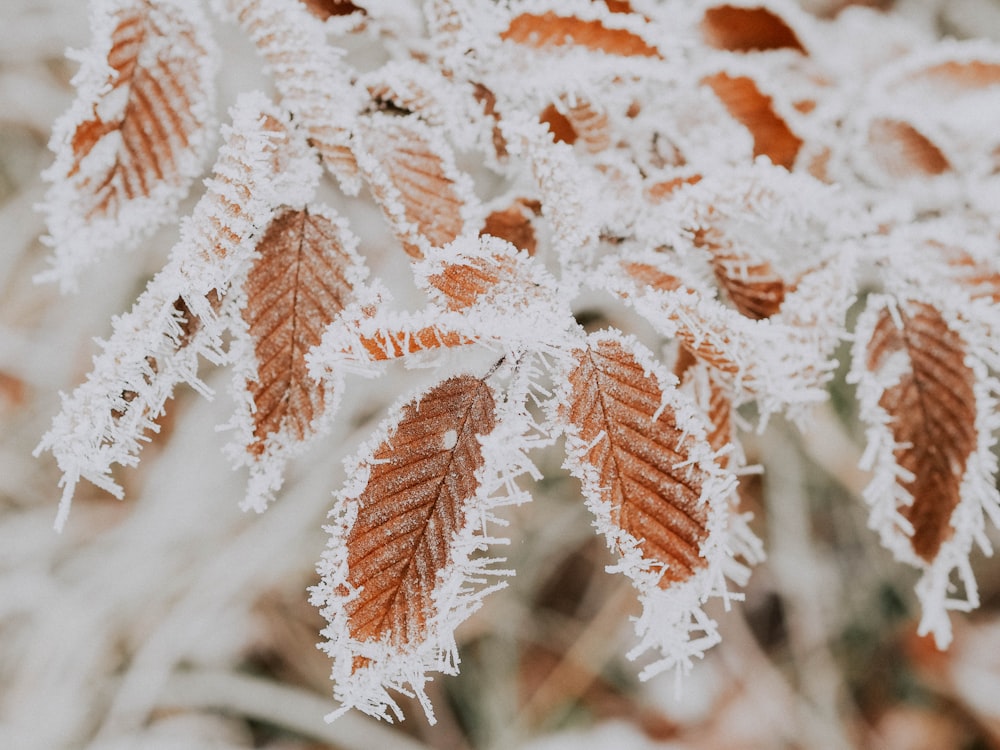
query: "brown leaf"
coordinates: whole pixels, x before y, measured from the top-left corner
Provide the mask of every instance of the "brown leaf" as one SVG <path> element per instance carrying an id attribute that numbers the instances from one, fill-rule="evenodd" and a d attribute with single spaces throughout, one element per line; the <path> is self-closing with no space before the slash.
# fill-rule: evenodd
<path id="1" fill-rule="evenodd" d="M 449 378 L 406 406 L 393 433 L 375 451 L 368 483 L 358 500 L 358 515 L 347 537 L 348 583 L 362 591 L 346 605 L 349 632 L 356 641 L 384 641 L 400 647 L 424 639 L 427 625 L 436 613 L 433 596 L 438 574 L 450 564 L 452 536 L 465 525 L 465 504 L 478 490 L 477 470 L 485 463 L 478 436 L 491 433 L 495 425 L 494 402 L 490 388 L 481 380 L 469 375 Z"/>
<path id="2" fill-rule="evenodd" d="M 254 441 L 247 447 L 250 452 L 258 455 L 264 451 L 266 438 L 280 432 L 300 441 L 310 433 L 310 423 L 324 411 L 324 390 L 308 375 L 305 354 L 319 342 L 325 328 L 352 297 L 352 290 L 345 274 L 352 259 L 345 253 L 342 230 L 327 217 L 307 211 L 290 209 L 274 218 L 257 247 L 259 256 L 249 274 L 246 284 L 248 301 L 243 315 L 254 343 L 257 365 L 257 379 L 246 384 L 255 404 L 254 421 Z"/>
<path id="3" fill-rule="evenodd" d="M 179 188 L 188 181 L 183 171 L 189 170 L 197 133 L 206 126 L 205 104 L 211 82 L 203 78 L 205 72 L 200 60 L 210 53 L 198 42 L 198 31 L 180 10 L 164 4 L 153 11 L 148 3 L 140 3 L 133 7 L 120 8 L 114 15 L 114 25 L 107 61 L 113 73 L 108 75 L 107 88 L 93 104 L 91 118 L 80 123 L 70 137 L 72 161 L 66 176 L 74 183 L 80 203 L 79 211 L 85 220 L 117 216 L 128 201 L 150 195 L 159 184 Z M 88 168 L 88 158 L 99 144 L 111 143 L 113 157 L 98 168 Z M 112 97 L 123 100 L 124 106 L 105 106 Z M 169 45 L 161 37 L 170 35 Z"/>
<path id="4" fill-rule="evenodd" d="M 1000 273 L 995 266 L 984 260 L 976 258 L 962 248 L 933 241 L 928 241 L 927 246 L 941 257 L 948 267 L 950 278 L 957 282 L 972 299 L 988 298 L 995 303 L 1000 303 Z"/>
<path id="5" fill-rule="evenodd" d="M 754 141 L 754 156 L 766 155 L 776 165 L 791 169 L 803 142 L 774 111 L 772 98 L 762 93 L 751 78 L 740 76 L 734 77 L 721 72 L 705 78 L 701 81 L 710 87 L 726 108 L 730 115 L 750 131 Z"/>
<path id="6" fill-rule="evenodd" d="M 611 136 L 610 127 L 607 115 L 604 111 L 589 100 L 579 96 L 573 98 L 563 95 L 562 102 L 566 119 L 576 137 L 580 139 L 589 153 L 598 153 L 607 149 L 611 143 Z"/>
<path id="7" fill-rule="evenodd" d="M 539 121 L 547 126 L 552 134 L 554 141 L 558 143 L 566 143 L 570 146 L 576 142 L 578 135 L 573 125 L 567 116 L 560 111 L 554 104 L 549 104 L 542 112 L 539 117 Z"/>
<path id="8" fill-rule="evenodd" d="M 654 183 L 648 186 L 645 191 L 646 196 L 652 203 L 660 203 L 668 200 L 672 194 L 685 185 L 694 185 L 702 180 L 701 174 L 694 174 L 686 177 L 677 177 L 667 180 Z"/>
<path id="9" fill-rule="evenodd" d="M 866 349 L 867 369 L 877 373 L 892 356 L 902 352 L 906 360 L 906 368 L 897 384 L 885 390 L 878 403 L 890 416 L 893 439 L 900 446 L 894 451 L 897 464 L 912 475 L 912 479 L 898 479 L 899 484 L 913 497 L 913 503 L 900 509 L 914 529 L 911 544 L 914 552 L 928 562 L 933 561 L 942 543 L 952 536 L 951 515 L 960 500 L 960 488 L 969 456 L 977 449 L 974 373 L 964 362 L 966 346 L 960 335 L 950 328 L 938 310 L 930 304 L 912 301 L 898 306 L 902 327 L 898 327 L 888 308 L 882 311 Z"/>
<path id="10" fill-rule="evenodd" d="M 764 7 L 742 7 L 730 5 L 708 7 L 701 23 L 701 29 L 706 41 L 715 48 L 737 52 L 744 52 L 781 49 L 793 49 L 806 54 L 805 50 L 795 33 L 779 15 Z"/>
<path id="11" fill-rule="evenodd" d="M 383 361 L 434 349 L 454 347 L 474 342 L 456 331 L 443 330 L 435 326 L 425 326 L 414 331 L 406 330 L 401 331 L 379 332 L 373 335 L 359 337 L 359 343 L 367 352 L 373 361 Z"/>
<path id="12" fill-rule="evenodd" d="M 630 56 L 661 57 L 659 51 L 640 36 L 628 30 L 608 27 L 599 20 L 585 20 L 570 16 L 561 16 L 552 11 L 541 14 L 526 13 L 516 16 L 500 35 L 501 39 L 537 48 L 545 48 L 569 46 L 579 46 L 613 55 Z"/>
<path id="13" fill-rule="evenodd" d="M 492 142 L 498 159 L 505 159 L 508 155 L 508 150 L 506 140 L 499 125 L 500 121 L 500 116 L 496 108 L 496 96 L 491 90 L 481 83 L 475 82 L 473 86 L 473 95 L 476 101 L 482 105 L 484 114 L 495 121 L 491 131 Z"/>
<path id="14" fill-rule="evenodd" d="M 462 231 L 464 224 L 462 213 L 464 201 L 455 184 L 453 157 L 443 143 L 432 143 L 428 131 L 412 118 L 386 116 L 368 119 L 363 142 L 382 168 L 377 172 L 363 167 L 375 198 L 382 208 L 408 253 L 414 257 L 422 257 L 421 239 L 438 248 L 454 240 Z M 403 217 L 393 212 L 397 205 L 402 207 Z"/>
<path id="15" fill-rule="evenodd" d="M 367 11 L 362 7 L 357 5 L 349 0 L 300 0 L 312 14 L 325 21 L 331 17 L 349 15 L 356 12 L 365 15 Z"/>
<path id="16" fill-rule="evenodd" d="M 976 60 L 960 62 L 952 60 L 934 65 L 911 74 L 905 81 L 905 85 L 915 85 L 930 84 L 934 89 L 934 93 L 951 99 L 977 89 L 1000 85 L 1000 64 Z"/>
<path id="17" fill-rule="evenodd" d="M 708 228 L 695 231 L 695 244 L 710 252 L 713 273 L 718 283 L 734 306 L 743 315 L 758 320 L 770 317 L 778 312 L 784 300 L 786 291 L 785 282 L 768 261 L 755 259 L 736 250 L 731 243 L 716 229 Z"/>
<path id="18" fill-rule="evenodd" d="M 481 254 L 463 253 L 448 259 L 437 272 L 428 274 L 426 282 L 435 295 L 440 295 L 443 304 L 450 310 L 458 311 L 467 309 L 501 288 L 517 290 L 517 298 L 526 300 L 537 294 L 549 294 L 551 289 L 542 289 L 537 278 L 534 274 L 538 269 L 537 265 L 525 262 L 523 256 L 518 256 L 509 244 L 483 240 L 483 250 Z M 525 304 L 508 302 L 504 304 Z"/>
<path id="19" fill-rule="evenodd" d="M 680 344 L 674 367 L 674 373 L 685 385 L 694 391 L 694 399 L 702 408 L 708 420 L 709 428 L 706 436 L 709 444 L 714 451 L 718 451 L 733 441 L 732 398 L 730 391 L 713 377 L 709 368 L 699 372 L 699 368 L 707 368 L 686 346 Z M 729 462 L 729 455 L 725 454 L 719 457 L 720 466 L 726 468 Z"/>
<path id="20" fill-rule="evenodd" d="M 869 129 L 869 140 L 875 160 L 886 173 L 895 178 L 907 178 L 939 175 L 951 169 L 949 161 L 934 143 L 910 124 L 899 120 L 884 118 L 878 118 L 871 123 Z"/>
<path id="21" fill-rule="evenodd" d="M 654 289 L 664 291 L 673 291 L 683 286 L 682 281 L 676 276 L 669 274 L 649 264 L 634 262 L 622 263 L 622 268 L 634 279 Z"/>
<path id="22" fill-rule="evenodd" d="M 541 208 L 537 201 L 532 201 L 522 198 L 517 198 L 508 208 L 490 213 L 485 220 L 480 236 L 488 234 L 506 240 L 519 249 L 526 251 L 530 255 L 534 255 L 537 247 L 537 242 L 533 225 L 531 221 L 531 215 L 540 213 Z"/>
<path id="23" fill-rule="evenodd" d="M 571 397 L 564 409 L 566 419 L 575 428 L 582 443 L 589 446 L 582 460 L 596 470 L 602 500 L 610 505 L 612 522 L 636 539 L 643 558 L 661 563 L 665 569 L 659 585 L 664 588 L 688 578 L 707 563 L 700 555 L 700 544 L 708 538 L 708 507 L 700 502 L 704 471 L 694 466 L 680 467 L 687 459 L 694 439 L 678 426 L 675 410 L 663 404 L 663 392 L 658 382 L 621 343 L 604 338 L 595 346 L 576 352 L 578 364 L 570 375 Z"/>

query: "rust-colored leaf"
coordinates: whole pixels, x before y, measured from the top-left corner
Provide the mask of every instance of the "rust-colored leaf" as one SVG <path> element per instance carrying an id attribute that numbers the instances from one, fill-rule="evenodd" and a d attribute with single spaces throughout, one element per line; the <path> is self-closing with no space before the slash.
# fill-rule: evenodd
<path id="1" fill-rule="evenodd" d="M 92 103 L 91 116 L 79 124 L 69 138 L 73 158 L 66 174 L 75 186 L 81 216 L 86 220 L 117 217 L 127 202 L 152 195 L 159 185 L 181 190 L 186 183 L 194 161 L 201 158 L 194 153 L 196 136 L 207 124 L 206 102 L 211 84 L 200 61 L 209 54 L 199 41 L 199 31 L 179 9 L 168 4 L 152 9 L 149 4 L 143 3 L 119 9 L 115 14 L 107 62 L 112 71 L 98 101 Z M 102 147 L 99 160 L 90 159 L 99 143 Z"/>
<path id="2" fill-rule="evenodd" d="M 937 242 L 929 241 L 927 246 L 938 254 L 947 265 L 951 278 L 962 286 L 965 291 L 972 299 L 987 298 L 996 303 L 1000 303 L 1000 271 L 993 265 L 984 260 L 976 258 L 962 248 Z"/>
<path id="3" fill-rule="evenodd" d="M 910 124 L 899 120 L 884 118 L 878 118 L 871 123 L 869 129 L 869 140 L 875 160 L 888 175 L 897 178 L 921 177 L 939 175 L 951 169 L 949 161 L 934 143 Z"/>
<path id="4" fill-rule="evenodd" d="M 791 170 L 803 142 L 774 111 L 772 98 L 762 93 L 751 78 L 740 76 L 734 77 L 721 72 L 705 78 L 701 81 L 710 87 L 726 108 L 730 115 L 750 131 L 754 141 L 754 156 L 766 155 L 775 164 Z"/>
<path id="5" fill-rule="evenodd" d="M 453 158 L 443 143 L 432 142 L 428 130 L 413 118 L 383 116 L 369 119 L 363 143 L 382 168 L 376 172 L 363 166 L 374 196 L 382 208 L 408 253 L 414 257 L 422 257 L 421 241 L 440 247 L 452 241 L 461 233 L 464 223 L 462 212 L 464 201 L 456 185 Z"/>
<path id="6" fill-rule="evenodd" d="M 318 343 L 325 328 L 351 298 L 353 292 L 345 275 L 351 260 L 345 252 L 341 229 L 328 218 L 305 210 L 287 210 L 272 221 L 257 247 L 259 256 L 249 274 L 246 284 L 248 303 L 243 313 L 254 345 L 257 363 L 257 378 L 247 384 L 255 405 L 253 441 L 247 450 L 258 455 L 264 451 L 267 437 L 281 432 L 300 442 L 310 433 L 310 423 L 324 411 L 325 391 L 308 375 L 305 354 Z"/>
<path id="7" fill-rule="evenodd" d="M 482 106 L 484 114 L 493 120 L 494 124 L 491 133 L 492 142 L 498 159 L 505 159 L 508 155 L 508 150 L 506 140 L 499 125 L 500 121 L 500 116 L 496 108 L 496 96 L 491 90 L 481 83 L 477 82 L 473 84 L 473 95 L 476 101 Z"/>
<path id="8" fill-rule="evenodd" d="M 589 100 L 579 96 L 572 97 L 562 97 L 566 118 L 576 136 L 583 144 L 589 153 L 598 153 L 607 149 L 611 143 L 611 135 L 609 122 L 606 112 Z"/>
<path id="9" fill-rule="evenodd" d="M 426 282 L 435 295 L 439 295 L 443 303 L 449 310 L 460 311 L 468 308 L 502 288 L 506 290 L 516 290 L 516 297 L 526 300 L 533 294 L 547 294 L 552 290 L 542 289 L 536 274 L 538 267 L 516 254 L 508 244 L 484 239 L 482 251 L 474 253 L 463 253 L 447 260 L 433 273 L 428 274 Z M 526 303 L 508 301 L 505 305 L 518 305 Z"/>
<path id="10" fill-rule="evenodd" d="M 570 16 L 561 16 L 552 11 L 541 14 L 526 13 L 516 16 L 500 35 L 501 39 L 537 48 L 579 46 L 613 55 L 630 56 L 660 57 L 659 51 L 640 36 L 628 30 L 610 27 L 598 20 L 585 20 Z"/>
<path id="11" fill-rule="evenodd" d="M 645 191 L 646 197 L 651 201 L 655 203 L 660 203 L 667 200 L 679 189 L 685 185 L 694 185 L 701 181 L 702 177 L 699 173 L 684 177 L 678 177 L 654 183 L 648 186 Z"/>
<path id="12" fill-rule="evenodd" d="M 652 265 L 638 262 L 623 263 L 622 267 L 631 277 L 648 286 L 661 291 L 674 291 L 683 285 L 681 280 L 677 277 L 667 273 Z"/>
<path id="13" fill-rule="evenodd" d="M 324 21 L 334 16 L 342 16 L 354 13 L 366 14 L 365 9 L 349 0 L 300 0 L 312 14 Z"/>
<path id="14" fill-rule="evenodd" d="M 678 426 L 676 412 L 663 402 L 663 392 L 658 382 L 620 342 L 606 339 L 577 353 L 578 364 L 569 376 L 571 395 L 564 414 L 587 449 L 583 460 L 595 469 L 601 499 L 610 505 L 612 522 L 637 540 L 643 557 L 663 564 L 664 572 L 659 584 L 664 588 L 688 578 L 706 564 L 700 553 L 700 544 L 708 538 L 708 507 L 699 501 L 705 476 L 697 466 L 681 466 L 688 460 L 693 438 Z"/>
<path id="15" fill-rule="evenodd" d="M 730 390 L 713 378 L 710 369 L 706 369 L 699 373 L 697 368 L 706 366 L 682 343 L 678 349 L 677 358 L 674 365 L 674 373 L 686 386 L 691 387 L 694 383 L 695 399 L 702 408 L 707 418 L 709 427 L 706 437 L 709 444 L 714 451 L 718 451 L 733 441 L 732 398 Z M 723 454 L 718 458 L 720 466 L 726 468 L 729 463 L 729 454 Z"/>
<path id="16" fill-rule="evenodd" d="M 782 18 L 766 7 L 740 7 L 727 4 L 708 8 L 703 17 L 701 28 L 706 41 L 715 48 L 737 52 L 745 52 L 782 49 L 792 49 L 806 54 L 805 50 L 795 33 Z"/>
<path id="17" fill-rule="evenodd" d="M 480 486 L 475 472 L 485 463 L 478 436 L 490 434 L 495 426 L 494 401 L 490 389 L 482 380 L 468 375 L 448 379 L 406 406 L 394 430 L 373 454 L 368 482 L 358 501 L 358 515 L 346 539 L 349 585 L 363 590 L 345 605 L 350 635 L 357 641 L 384 641 L 399 647 L 423 640 L 428 622 L 436 615 L 433 596 L 438 574 L 451 563 L 451 539 L 465 524 L 465 506 Z"/>
<path id="18" fill-rule="evenodd" d="M 369 336 L 359 336 L 359 343 L 374 361 L 383 361 L 434 349 L 455 347 L 474 342 L 473 340 L 454 331 L 443 330 L 435 326 L 425 326 L 413 331 L 382 331 Z"/>
<path id="19" fill-rule="evenodd" d="M 486 217 L 480 236 L 488 234 L 506 240 L 519 249 L 526 251 L 530 255 L 534 255 L 537 247 L 537 240 L 530 216 L 539 214 L 541 208 L 539 203 L 522 198 L 517 198 L 508 208 L 492 212 Z"/>
<path id="20" fill-rule="evenodd" d="M 576 142 L 578 135 L 573 125 L 567 116 L 560 111 L 554 104 L 549 104 L 542 112 L 539 117 L 539 121 L 547 126 L 552 134 L 554 141 L 558 143 L 561 142 L 571 145 Z"/>
<path id="21" fill-rule="evenodd" d="M 930 66 L 909 76 L 906 82 L 911 85 L 915 84 L 928 83 L 935 87 L 935 93 L 939 92 L 949 98 L 961 95 L 970 91 L 1000 84 L 1000 64 L 976 60 L 962 62 L 953 60 Z"/>
<path id="22" fill-rule="evenodd" d="M 768 261 L 753 259 L 739 252 L 715 230 L 710 228 L 695 232 L 695 244 L 708 250 L 711 254 L 711 262 L 714 275 L 718 283 L 734 306 L 743 315 L 758 320 L 770 317 L 779 311 L 786 293 L 785 282 Z"/>
<path id="23" fill-rule="evenodd" d="M 898 465 L 913 477 L 896 480 L 913 498 L 912 504 L 899 509 L 915 530 L 910 540 L 914 552 L 929 563 L 934 559 L 942 543 L 952 536 L 951 515 L 960 501 L 960 489 L 967 461 L 977 445 L 974 373 L 964 362 L 966 346 L 960 335 L 950 328 L 938 310 L 930 304 L 914 301 L 899 305 L 900 328 L 887 308 L 882 311 L 867 347 L 867 368 L 874 373 L 880 370 L 892 356 L 902 354 L 907 364 L 897 384 L 885 390 L 878 403 L 891 418 L 890 428 L 897 447 L 894 452 Z"/>

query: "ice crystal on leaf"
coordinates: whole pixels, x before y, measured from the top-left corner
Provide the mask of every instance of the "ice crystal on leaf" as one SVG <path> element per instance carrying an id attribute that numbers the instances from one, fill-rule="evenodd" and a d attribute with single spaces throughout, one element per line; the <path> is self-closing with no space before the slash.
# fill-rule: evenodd
<path id="1" fill-rule="evenodd" d="M 214 166 L 166 264 L 114 327 L 86 380 L 68 396 L 39 448 L 52 452 L 63 474 L 62 527 L 80 478 L 121 496 L 112 466 L 134 464 L 179 383 L 209 394 L 198 373 L 203 361 L 233 370 L 229 458 L 249 474 L 244 506 L 262 512 L 281 490 L 288 462 L 330 431 L 360 378 L 379 379 L 406 366 L 423 368 L 424 386 L 401 396 L 348 463 L 346 484 L 335 496 L 312 600 L 330 623 L 323 632 L 341 712 L 353 708 L 390 720 L 404 716 L 394 691 L 416 696 L 432 718 L 426 685 L 434 672 L 458 672 L 455 629 L 513 574 L 498 555 L 505 507 L 529 500 L 540 451 L 559 451 L 599 532 L 641 603 L 632 658 L 649 653 L 643 676 L 688 668 L 720 635 L 705 606 L 715 596 L 731 602 L 762 553 L 736 495 L 746 468 L 740 433 L 779 413 L 804 424 L 813 405 L 826 401 L 839 341 L 853 337 L 850 373 L 867 431 L 871 526 L 899 559 L 921 570 L 922 629 L 948 645 L 950 610 L 974 608 L 978 595 L 969 560 L 974 544 L 989 552 L 985 522 L 1000 519 L 995 477 L 1000 325 L 996 198 L 1000 193 L 1000 49 L 985 43 L 939 42 L 861 8 L 824 20 L 786 2 L 589 2 L 585 0 L 431 0 L 423 4 L 305 0 L 212 0 L 219 23 L 235 23 L 258 54 L 276 94 L 244 93 L 229 111 Z M 54 128 L 46 212 L 53 255 L 46 278 L 72 288 L 82 270 L 169 220 L 209 155 L 216 50 L 207 16 L 196 0 L 93 0 L 93 43 L 80 57 L 76 101 Z M 609 310 L 604 331 L 586 331 L 579 314 L 592 306 Z M 888 41 L 858 54 L 848 44 L 860 31 Z M 853 332 L 845 325 L 853 303 L 863 308 Z"/>

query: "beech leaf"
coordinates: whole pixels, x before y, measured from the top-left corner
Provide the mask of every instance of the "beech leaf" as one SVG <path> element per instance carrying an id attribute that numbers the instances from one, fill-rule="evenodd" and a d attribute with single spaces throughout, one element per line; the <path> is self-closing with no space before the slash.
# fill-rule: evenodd
<path id="1" fill-rule="evenodd" d="M 216 49 L 206 31 L 208 23 L 198 4 L 189 0 L 167 0 L 155 3 L 138 0 L 105 0 L 94 5 L 94 45 L 88 50 L 74 82 L 79 93 L 71 109 L 55 125 L 51 143 L 56 160 L 44 176 L 52 183 L 44 203 L 55 253 L 52 270 L 41 278 L 59 280 L 65 288 L 74 286 L 74 274 L 106 252 L 130 247 L 172 216 L 194 177 L 200 172 L 209 145 Z"/>
<path id="2" fill-rule="evenodd" d="M 514 17 L 500 36 L 503 40 L 538 48 L 577 46 L 612 55 L 650 57 L 660 57 L 659 51 L 641 36 L 627 29 L 610 26 L 598 19 L 584 19 L 573 16 L 563 16 L 551 11 L 539 14 L 523 13 Z"/>
<path id="3" fill-rule="evenodd" d="M 364 122 L 361 133 L 362 147 L 358 159 L 373 194 L 408 253 L 415 257 L 421 257 L 428 247 L 445 245 L 460 235 L 465 227 L 465 216 L 472 205 L 473 190 L 467 177 L 458 172 L 449 146 L 416 118 L 373 115 Z"/>
<path id="4" fill-rule="evenodd" d="M 264 453 L 266 440 L 280 433 L 286 439 L 302 441 L 310 434 L 312 421 L 322 415 L 327 397 L 325 389 L 309 377 L 304 354 L 320 342 L 324 329 L 352 298 L 352 267 L 358 263 L 351 247 L 354 243 L 342 221 L 314 212 L 289 209 L 274 218 L 257 247 L 258 257 L 249 274 L 246 284 L 248 303 L 243 312 L 254 346 L 258 368 L 256 378 L 247 384 L 254 403 L 253 440 L 246 448 L 254 455 Z"/>
<path id="5" fill-rule="evenodd" d="M 431 722 L 434 716 L 423 689 L 429 671 L 458 672 L 453 629 L 479 606 L 481 598 L 504 583 L 483 586 L 485 577 L 508 574 L 494 567 L 498 560 L 475 555 L 493 541 L 483 535 L 486 522 L 495 520 L 489 510 L 501 502 L 519 502 L 518 496 L 492 497 L 498 486 L 509 486 L 510 447 L 519 440 L 499 429 L 498 405 L 490 386 L 473 375 L 457 375 L 435 385 L 394 412 L 366 448 L 333 513 L 332 538 L 320 567 L 323 580 L 312 594 L 331 624 L 324 632 L 331 640 L 322 646 L 334 659 L 335 696 L 345 704 L 336 715 L 353 706 L 384 719 L 403 714 L 385 688 L 416 692 Z"/>
<path id="6" fill-rule="evenodd" d="M 608 333 L 589 336 L 587 348 L 572 352 L 576 364 L 568 374 L 560 412 L 567 426 L 567 468 L 582 481 L 584 494 L 611 549 L 623 558 L 618 568 L 633 580 L 645 608 L 637 626 L 641 636 L 649 636 L 636 652 L 655 646 L 661 651 L 661 661 L 646 674 L 675 666 L 686 667 L 689 657 L 718 638 L 699 608 L 707 597 L 724 589 L 725 544 L 729 499 L 736 482 L 718 464 L 705 437 L 705 420 L 654 365 L 651 356 L 634 341 Z M 662 608 L 674 606 L 668 622 L 659 621 L 654 635 L 643 630 L 645 618 L 661 617 Z M 686 642 L 690 632 L 703 631 L 699 642 Z"/>
<path id="7" fill-rule="evenodd" d="M 720 72 L 703 79 L 703 83 L 709 86 L 734 118 L 750 131 L 754 141 L 754 156 L 766 155 L 776 165 L 791 169 L 803 142 L 775 111 L 773 99 L 760 91 L 755 81 L 747 76 L 733 76 Z"/>

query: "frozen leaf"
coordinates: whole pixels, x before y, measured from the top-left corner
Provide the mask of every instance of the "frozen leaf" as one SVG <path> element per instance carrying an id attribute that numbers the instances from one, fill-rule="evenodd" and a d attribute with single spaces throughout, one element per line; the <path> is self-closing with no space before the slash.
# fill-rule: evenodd
<path id="1" fill-rule="evenodd" d="M 540 49 L 577 46 L 611 55 L 649 57 L 660 57 L 659 51 L 638 34 L 626 28 L 615 27 L 599 19 L 585 19 L 572 16 L 563 16 L 551 11 L 543 13 L 523 13 L 514 17 L 508 26 L 501 34 L 501 39 Z"/>
<path id="2" fill-rule="evenodd" d="M 312 421 L 323 414 L 328 396 L 324 388 L 309 377 L 305 360 L 307 351 L 320 342 L 324 329 L 353 297 L 351 276 L 356 276 L 355 266 L 360 262 L 353 254 L 354 239 L 349 234 L 343 221 L 333 216 L 303 210 L 287 210 L 274 218 L 257 247 L 258 256 L 246 281 L 247 305 L 242 314 L 253 340 L 258 369 L 256 378 L 247 384 L 253 403 L 253 441 L 246 448 L 257 456 L 265 451 L 266 442 L 279 434 L 286 440 L 302 441 L 310 434 Z"/>
<path id="3" fill-rule="evenodd" d="M 566 416 L 581 444 L 591 446 L 582 459 L 596 470 L 596 486 L 587 489 L 592 492 L 599 486 L 601 501 L 609 505 L 612 523 L 634 539 L 644 558 L 662 567 L 661 587 L 685 580 L 707 563 L 698 550 L 708 536 L 708 506 L 699 502 L 706 476 L 692 467 L 674 468 L 687 462 L 687 451 L 678 452 L 684 437 L 673 410 L 663 407 L 662 387 L 620 343 L 606 340 L 578 354 L 579 364 L 569 377 L 571 393 Z"/>
<path id="4" fill-rule="evenodd" d="M 882 310 L 867 346 L 866 369 L 879 374 L 894 357 L 900 370 L 897 383 L 883 392 L 878 404 L 887 416 L 895 445 L 895 459 L 901 470 L 899 484 L 913 501 L 900 511 L 912 529 L 911 544 L 914 552 L 925 561 L 931 561 L 939 551 L 941 544 L 954 533 L 949 519 L 960 501 L 960 487 L 968 458 L 976 447 L 976 420 L 973 371 L 963 363 L 966 346 L 933 306 L 913 301 L 897 309 L 895 317 L 887 307 Z"/>
<path id="5" fill-rule="evenodd" d="M 926 571 L 918 587 L 924 607 L 921 633 L 933 632 L 940 647 L 951 639 L 946 610 L 975 604 L 977 594 L 968 559 L 973 538 L 986 545 L 982 532 L 982 510 L 994 512 L 997 499 L 993 479 L 997 464 L 990 451 L 995 407 L 983 366 L 953 320 L 948 319 L 937 304 L 911 297 L 896 298 L 873 296 L 859 324 L 851 378 L 857 382 L 865 420 L 870 426 L 866 465 L 875 465 L 877 475 L 865 493 L 872 506 L 872 524 L 896 555 Z M 968 601 L 948 599 L 949 576 L 954 569 L 959 571 Z"/>
<path id="6" fill-rule="evenodd" d="M 362 6 L 357 5 L 349 0 L 301 0 L 306 7 L 310 12 L 321 20 L 326 20 L 335 16 L 349 15 L 353 13 L 358 13 L 364 15 L 366 12 Z"/>
<path id="7" fill-rule="evenodd" d="M 871 123 L 869 129 L 869 142 L 873 157 L 881 169 L 891 177 L 899 179 L 939 175 L 949 170 L 951 165 L 939 148 L 928 138 L 909 123 L 894 119 L 878 118 Z"/>
<path id="8" fill-rule="evenodd" d="M 709 250 L 714 276 L 733 304 L 743 315 L 756 319 L 768 318 L 778 312 L 785 297 L 785 283 L 768 261 L 751 259 L 748 255 L 738 251 L 715 230 L 709 229 L 696 234 L 696 244 Z"/>
<path id="9" fill-rule="evenodd" d="M 794 31 L 779 15 L 769 8 L 761 6 L 747 7 L 728 5 L 711 6 L 706 10 L 701 23 L 701 29 L 708 43 L 715 48 L 737 52 L 747 52 L 780 49 L 791 49 L 804 53 L 806 52 Z"/>
<path id="10" fill-rule="evenodd" d="M 495 540 L 485 537 L 485 525 L 494 520 L 491 509 L 500 503 L 519 502 L 520 491 L 511 491 L 510 472 L 520 471 L 511 450 L 520 451 L 519 420 L 505 421 L 490 385 L 469 374 L 447 379 L 395 410 L 363 453 L 333 513 L 332 538 L 320 567 L 324 579 L 312 594 L 331 624 L 324 632 L 331 640 L 322 646 L 334 659 L 335 696 L 344 703 L 341 712 L 353 706 L 384 719 L 403 714 L 387 690 L 415 691 L 432 722 L 433 714 L 423 689 L 429 671 L 458 672 L 453 629 L 478 607 L 482 597 L 503 583 L 484 587 L 485 577 L 506 574 L 494 566 L 499 561 L 476 554 Z"/>
<path id="11" fill-rule="evenodd" d="M 590 336 L 587 347 L 573 352 L 576 364 L 568 374 L 561 412 L 567 426 L 568 469 L 583 482 L 583 492 L 611 549 L 622 558 L 618 568 L 632 579 L 645 608 L 637 626 L 646 640 L 639 650 L 657 646 L 662 660 L 654 670 L 686 665 L 691 657 L 718 640 L 713 623 L 701 613 L 700 606 L 711 593 L 721 593 L 726 556 L 725 543 L 729 497 L 735 486 L 734 479 L 719 467 L 706 440 L 704 422 L 635 342 L 608 333 Z M 692 632 L 701 631 L 702 637 L 689 641 Z M 666 616 L 653 627 L 648 620 Z"/>
<path id="12" fill-rule="evenodd" d="M 360 175 L 351 147 L 352 122 L 366 99 L 364 92 L 351 82 L 351 70 L 343 62 L 341 53 L 328 45 L 321 23 L 299 0 L 219 0 L 233 13 L 264 59 L 280 94 L 282 104 L 293 112 L 307 132 L 311 143 L 346 193 L 355 195 L 361 187 Z"/>
<path id="13" fill-rule="evenodd" d="M 540 118 L 542 122 L 548 125 L 556 140 L 572 144 L 580 140 L 589 153 L 598 153 L 608 148 L 611 142 L 610 128 L 606 112 L 592 102 L 580 96 L 573 97 L 562 96 L 559 105 L 552 104 L 544 110 Z"/>
<path id="14" fill-rule="evenodd" d="M 703 83 L 709 86 L 721 101 L 732 117 L 749 130 L 754 140 L 754 156 L 766 155 L 776 165 L 791 169 L 804 141 L 795 135 L 784 120 L 775 112 L 772 98 L 761 92 L 754 80 L 745 76 L 733 76 L 720 72 L 703 79 Z"/>
<path id="15" fill-rule="evenodd" d="M 449 146 L 416 118 L 375 114 L 368 119 L 361 128 L 361 151 L 358 158 L 373 194 L 409 254 L 419 258 L 428 247 L 443 246 L 461 234 L 465 226 L 465 215 L 472 203 L 473 192 L 467 177 L 459 173 Z"/>
<path id="16" fill-rule="evenodd" d="M 172 216 L 194 177 L 201 171 L 210 135 L 216 48 L 206 32 L 208 25 L 199 5 L 189 0 L 171 0 L 154 4 L 135 0 L 106 0 L 95 4 L 93 16 L 94 43 L 82 58 L 83 65 L 74 80 L 78 94 L 75 103 L 55 126 L 51 143 L 56 160 L 45 176 L 52 183 L 45 204 L 55 256 L 53 269 L 43 276 L 71 287 L 78 271 L 108 251 L 131 246 Z"/>
<path id="17" fill-rule="evenodd" d="M 507 241 L 519 249 L 525 251 L 530 255 L 534 255 L 537 247 L 537 240 L 532 221 L 533 216 L 537 216 L 541 211 L 541 206 L 537 201 L 533 201 L 523 198 L 517 198 L 505 209 L 491 212 L 486 218 L 480 235 L 491 235 Z"/>
<path id="18" fill-rule="evenodd" d="M 492 393 L 484 382 L 470 375 L 445 381 L 405 409 L 390 438 L 372 455 L 372 468 L 366 488 L 358 498 L 358 514 L 345 541 L 348 552 L 347 586 L 360 594 L 345 605 L 350 636 L 358 641 L 382 641 L 399 648 L 426 638 L 428 623 L 435 615 L 433 596 L 438 574 L 450 564 L 451 539 L 465 524 L 465 503 L 478 491 L 477 471 L 484 465 L 479 436 L 489 434 L 495 425 Z"/>

